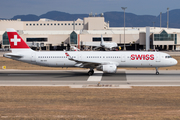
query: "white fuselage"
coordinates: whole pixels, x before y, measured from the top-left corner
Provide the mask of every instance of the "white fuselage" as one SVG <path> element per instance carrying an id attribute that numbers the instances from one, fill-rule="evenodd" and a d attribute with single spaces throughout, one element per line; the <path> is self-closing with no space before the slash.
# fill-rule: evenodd
<path id="1" fill-rule="evenodd" d="M 116 64 L 117 67 L 165 67 L 172 66 L 177 64 L 177 61 L 173 58 L 171 58 L 168 54 L 160 52 L 148 52 L 120 51 L 77 51 L 79 52 L 72 51 L 68 51 L 69 54 L 73 59 L 83 61 L 97 62 L 101 62 L 103 64 Z M 22 52 L 16 52 L 24 57 L 19 58 L 13 57 L 10 58 L 13 59 L 33 64 L 42 65 L 40 66 L 59 67 L 77 67 L 77 62 L 69 60 L 66 56 L 64 52 L 65 51 L 51 51 L 43 52 L 29 51 L 26 51 Z M 8 57 L 6 54 L 3 56 Z"/>
<path id="2" fill-rule="evenodd" d="M 105 42 L 107 43 L 104 42 L 102 46 L 104 46 L 104 48 L 108 48 L 111 49 L 115 47 L 118 47 L 117 43 L 113 42 Z"/>

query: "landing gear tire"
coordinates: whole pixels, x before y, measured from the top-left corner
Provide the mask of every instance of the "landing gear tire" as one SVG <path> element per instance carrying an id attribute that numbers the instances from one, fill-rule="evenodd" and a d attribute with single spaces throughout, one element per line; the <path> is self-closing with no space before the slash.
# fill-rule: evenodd
<path id="1" fill-rule="evenodd" d="M 156 72 L 156 75 L 159 75 L 159 72 Z"/>
<path id="2" fill-rule="evenodd" d="M 156 69 L 156 75 L 159 75 L 158 68 L 157 66 Z"/>
<path id="3" fill-rule="evenodd" d="M 90 70 L 88 73 L 89 77 L 90 76 L 94 74 L 94 70 Z"/>

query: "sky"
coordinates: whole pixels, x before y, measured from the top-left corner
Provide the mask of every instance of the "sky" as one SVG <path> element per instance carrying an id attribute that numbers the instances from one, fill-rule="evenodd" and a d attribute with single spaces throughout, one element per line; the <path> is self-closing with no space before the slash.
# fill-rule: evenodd
<path id="1" fill-rule="evenodd" d="M 93 14 L 97 13 L 99 14 L 104 12 L 115 11 L 121 12 L 124 11 L 120 8 L 123 7 L 127 7 L 126 12 L 131 13 L 133 13 L 139 15 L 153 15 L 157 16 L 161 13 L 159 12 L 166 13 L 168 6 L 169 10 L 178 9 L 180 9 L 180 0 L 0 0 L 0 18 L 7 18 L 7 19 L 11 18 L 16 15 L 23 15 L 32 14 L 39 15 L 44 14 L 50 11 L 59 11 L 68 13 L 73 14 L 88 14 L 92 12 Z"/>

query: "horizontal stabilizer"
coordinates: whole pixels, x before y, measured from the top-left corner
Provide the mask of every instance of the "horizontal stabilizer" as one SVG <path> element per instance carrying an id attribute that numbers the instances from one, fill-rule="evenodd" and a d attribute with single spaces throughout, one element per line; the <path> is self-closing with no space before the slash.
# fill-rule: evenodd
<path id="1" fill-rule="evenodd" d="M 23 55 L 11 53 L 7 53 L 2 56 L 7 57 L 15 57 L 19 58 L 23 57 Z"/>

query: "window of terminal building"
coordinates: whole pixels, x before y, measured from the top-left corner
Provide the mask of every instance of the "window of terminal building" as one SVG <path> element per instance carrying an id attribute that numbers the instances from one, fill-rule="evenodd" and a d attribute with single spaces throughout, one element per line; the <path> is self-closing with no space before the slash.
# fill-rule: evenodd
<path id="1" fill-rule="evenodd" d="M 81 25 L 81 23 L 78 24 Z"/>
<path id="2" fill-rule="evenodd" d="M 45 23 L 44 26 L 46 25 Z"/>
<path id="3" fill-rule="evenodd" d="M 30 26 L 32 25 L 31 23 Z"/>
<path id="4" fill-rule="evenodd" d="M 169 34 L 164 30 L 159 34 L 154 34 L 154 41 L 174 41 L 175 39 L 175 35 L 177 34 Z"/>
<path id="5" fill-rule="evenodd" d="M 35 24 L 32 25 L 35 26 Z"/>
<path id="6" fill-rule="evenodd" d="M 28 26 L 28 24 L 25 25 Z"/>
<path id="7" fill-rule="evenodd" d="M 66 22 L 65 25 L 67 25 Z"/>
<path id="8" fill-rule="evenodd" d="M 77 44 L 77 35 L 75 31 L 73 31 L 70 35 L 70 44 Z"/>
<path id="9" fill-rule="evenodd" d="M 49 26 L 49 22 L 47 25 Z"/>
<path id="10" fill-rule="evenodd" d="M 56 23 L 53 24 L 56 25 Z"/>
<path id="11" fill-rule="evenodd" d="M 2 44 L 5 45 L 9 45 L 9 41 L 8 36 L 6 31 L 3 35 L 3 37 Z"/>
<path id="12" fill-rule="evenodd" d="M 52 22 L 51 25 L 53 25 Z"/>
<path id="13" fill-rule="evenodd" d="M 94 40 L 91 40 L 95 42 L 96 41 L 101 41 L 101 37 L 96 37 L 92 38 Z M 106 41 L 112 41 L 112 38 L 108 37 L 103 37 L 103 40 Z"/>
<path id="14" fill-rule="evenodd" d="M 38 23 L 37 26 L 39 25 Z"/>
<path id="15" fill-rule="evenodd" d="M 49 40 L 46 38 L 26 38 L 26 41 L 29 42 L 47 42 Z"/>
<path id="16" fill-rule="evenodd" d="M 63 25 L 63 23 L 60 24 Z"/>
<path id="17" fill-rule="evenodd" d="M 177 34 L 175 34 L 175 44 L 177 44 Z"/>
<path id="18" fill-rule="evenodd" d="M 60 25 L 58 22 L 58 27 Z"/>
<path id="19" fill-rule="evenodd" d="M 39 25 L 42 26 L 42 24 Z"/>

